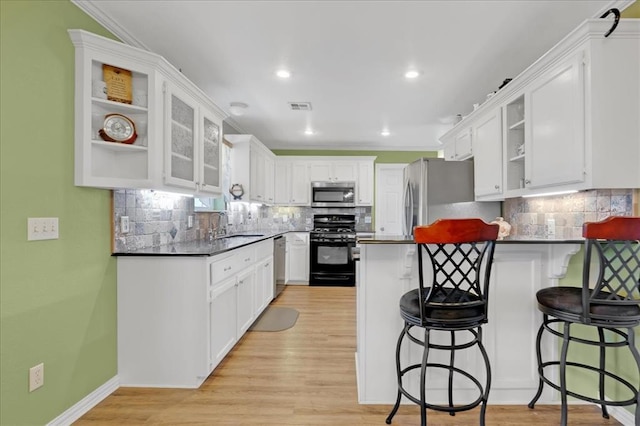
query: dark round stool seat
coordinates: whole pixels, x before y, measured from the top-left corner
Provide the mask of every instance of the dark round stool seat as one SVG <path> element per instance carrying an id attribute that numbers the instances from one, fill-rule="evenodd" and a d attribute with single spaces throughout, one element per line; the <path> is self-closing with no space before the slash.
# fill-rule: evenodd
<path id="1" fill-rule="evenodd" d="M 550 287 L 538 291 L 536 295 L 540 311 L 557 318 L 569 321 L 580 322 L 580 318 L 584 316 L 582 298 L 582 287 Z M 616 304 L 618 305 L 592 303 L 590 306 L 590 315 L 594 317 L 601 316 L 611 318 L 610 320 L 601 322 L 614 326 L 618 323 L 625 324 L 629 322 L 637 323 L 637 319 L 640 314 L 640 307 L 636 304 L 624 305 Z M 614 296 L 612 293 L 601 291 L 592 297 L 596 300 L 611 300 Z M 589 290 L 589 296 L 593 294 L 593 290 Z M 593 324 L 599 321 L 592 321 Z"/>
<path id="2" fill-rule="evenodd" d="M 465 326 L 472 326 L 482 324 L 484 317 L 484 306 L 480 304 L 480 298 L 477 295 L 457 289 L 447 289 L 434 295 L 429 304 L 425 306 L 425 322 L 435 327 L 439 325 L 450 328 L 452 323 L 458 323 Z M 404 294 L 400 300 L 400 312 L 403 319 L 410 324 L 421 325 L 421 311 L 423 304 L 419 299 L 419 289 L 414 289 Z M 467 300 L 470 302 L 479 302 L 476 306 L 456 308 L 450 304 L 436 305 L 445 302 L 448 300 Z M 426 287 L 424 291 L 426 295 L 431 291 L 431 287 Z"/>

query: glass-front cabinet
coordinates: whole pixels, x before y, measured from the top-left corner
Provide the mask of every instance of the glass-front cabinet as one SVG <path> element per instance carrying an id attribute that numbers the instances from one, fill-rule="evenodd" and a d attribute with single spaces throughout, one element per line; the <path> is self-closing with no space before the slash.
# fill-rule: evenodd
<path id="1" fill-rule="evenodd" d="M 221 121 L 217 116 L 209 111 L 202 109 L 200 124 L 202 127 L 202 138 L 201 151 L 202 165 L 200 187 L 200 192 L 219 193 L 221 186 Z"/>
<path id="2" fill-rule="evenodd" d="M 166 150 L 165 161 L 165 184 L 172 185 L 197 190 L 196 173 L 196 162 L 195 153 L 197 111 L 198 107 L 196 101 L 183 91 L 170 84 L 166 84 L 165 91 L 166 100 L 165 109 L 165 146 Z"/>
<path id="3" fill-rule="evenodd" d="M 222 119 L 195 98 L 185 91 L 168 82 L 165 89 L 165 184 L 185 188 L 208 194 L 219 194 L 221 183 L 221 137 Z"/>

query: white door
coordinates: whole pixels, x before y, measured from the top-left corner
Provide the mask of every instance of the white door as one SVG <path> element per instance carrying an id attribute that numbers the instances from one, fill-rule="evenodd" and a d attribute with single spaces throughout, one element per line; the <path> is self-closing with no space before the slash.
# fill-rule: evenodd
<path id="1" fill-rule="evenodd" d="M 384 235 L 402 235 L 403 193 L 404 188 L 403 183 L 403 171 L 406 164 L 376 164 L 376 169 L 375 226 L 374 232 Z"/>

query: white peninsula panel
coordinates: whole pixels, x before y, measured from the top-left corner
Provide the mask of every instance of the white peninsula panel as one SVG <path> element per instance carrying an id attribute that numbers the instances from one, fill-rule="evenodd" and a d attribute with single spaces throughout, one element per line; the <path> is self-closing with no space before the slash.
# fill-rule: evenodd
<path id="1" fill-rule="evenodd" d="M 489 305 L 489 322 L 483 327 L 484 341 L 491 361 L 492 383 L 489 399 L 490 404 L 526 404 L 536 394 L 538 382 L 536 367 L 535 338 L 541 319 L 535 296 L 540 288 L 557 285 L 558 279 L 564 276 L 569 259 L 580 249 L 580 244 L 557 242 L 550 243 L 498 243 L 493 264 Z M 375 243 L 375 237 L 366 243 L 360 242 L 359 278 L 357 284 L 357 366 L 359 403 L 364 404 L 393 404 L 397 394 L 397 382 L 395 368 L 395 349 L 398 336 L 403 326 L 399 311 L 399 300 L 404 293 L 418 286 L 417 252 L 414 245 L 405 243 Z M 482 379 L 484 373 L 477 350 L 470 349 L 456 354 L 456 364 Z M 436 371 L 429 379 L 430 398 L 435 402 L 446 402 L 447 376 Z M 422 347 L 404 342 L 401 353 L 402 365 L 420 361 L 422 354 Z M 475 399 L 477 393 L 464 382 L 454 382 L 456 393 L 462 398 Z M 448 363 L 448 352 L 433 350 L 429 356 L 437 362 Z M 540 401 L 547 403 L 554 401 L 554 393 L 546 389 Z M 556 349 L 553 345 L 546 345 L 543 350 L 548 358 Z M 449 333 L 434 334 L 434 338 L 449 341 Z"/>

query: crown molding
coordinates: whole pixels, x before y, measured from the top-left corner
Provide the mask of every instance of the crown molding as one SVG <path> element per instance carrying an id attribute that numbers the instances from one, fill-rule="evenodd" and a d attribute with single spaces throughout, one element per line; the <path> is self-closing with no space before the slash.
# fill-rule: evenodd
<path id="1" fill-rule="evenodd" d="M 91 0 L 70 0 L 72 4 L 73 4 L 79 8 L 118 38 L 123 42 L 129 45 L 134 46 L 149 51 L 151 50 L 146 45 L 131 34 L 130 32 L 109 16 L 99 7 L 99 2 Z"/>

